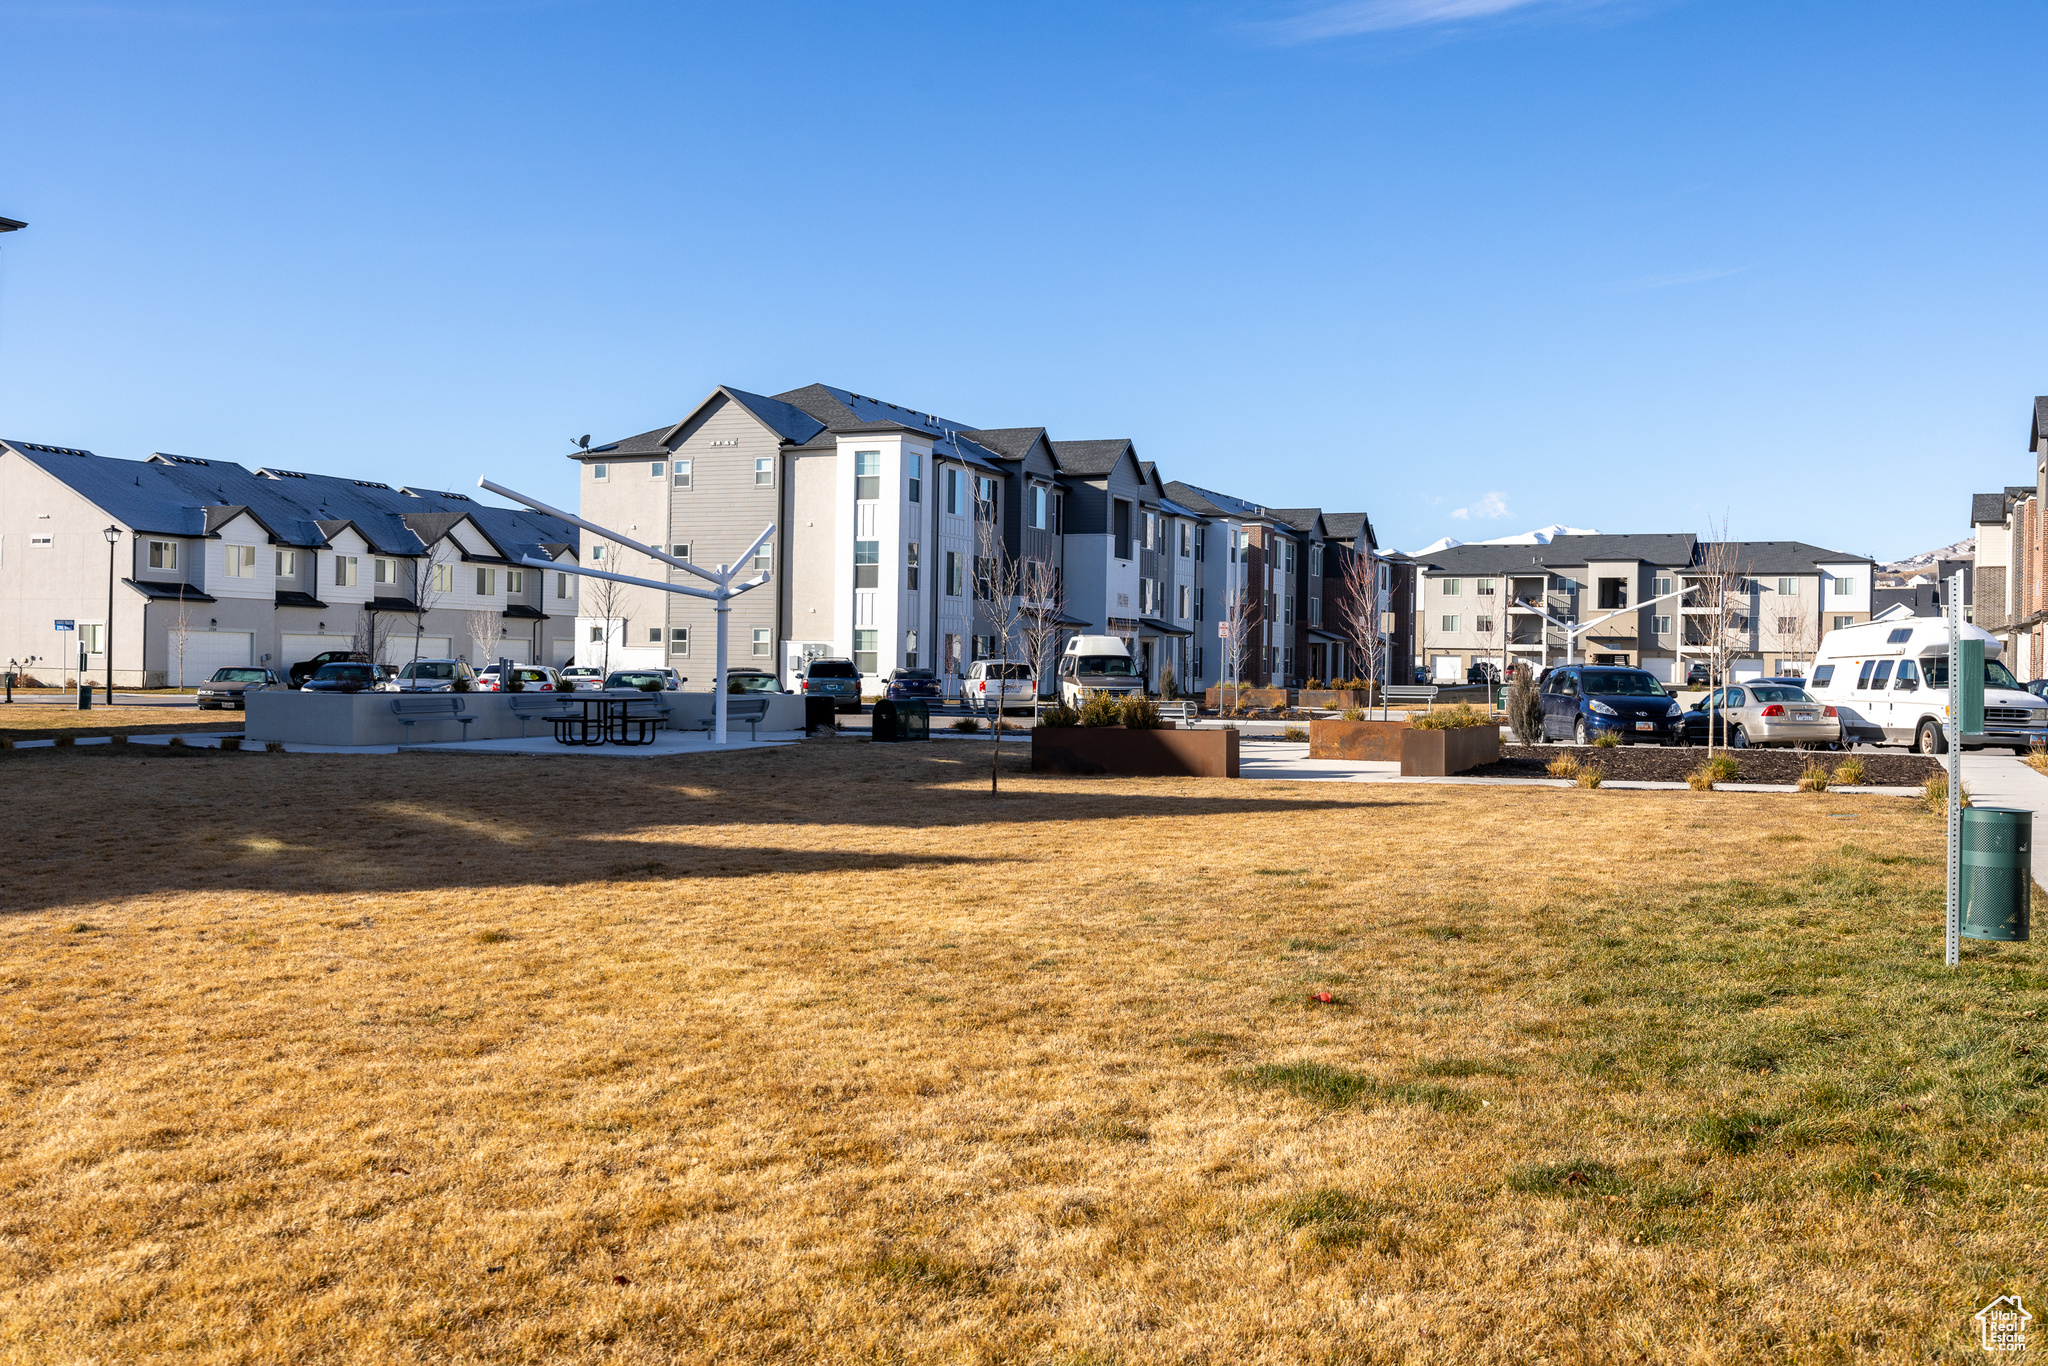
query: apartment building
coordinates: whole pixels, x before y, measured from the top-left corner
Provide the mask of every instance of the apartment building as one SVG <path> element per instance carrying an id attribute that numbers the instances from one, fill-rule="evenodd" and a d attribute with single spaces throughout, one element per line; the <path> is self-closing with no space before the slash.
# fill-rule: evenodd
<path id="1" fill-rule="evenodd" d="M 218 667 L 264 665 L 281 670 L 328 650 L 359 648 L 387 662 L 432 656 L 566 663 L 573 650 L 579 591 L 577 576 L 522 565 L 527 557 L 574 563 L 573 529 L 555 517 L 483 505 L 463 494 L 162 453 L 139 460 L 108 459 L 82 449 L 0 440 L 0 657 L 35 662 L 37 675 L 74 677 L 81 648 L 92 680 L 107 678 L 109 641 L 116 686 L 178 686 L 206 678 Z"/>
<path id="2" fill-rule="evenodd" d="M 1971 584 L 1973 621 L 2001 638 L 2005 650 L 2004 659 L 2019 679 L 2026 680 L 2048 671 L 2048 640 L 2044 640 L 2044 624 L 2048 624 L 2048 526 L 2041 513 L 2048 500 L 2048 395 L 2034 398 L 2028 441 L 2034 482 L 2023 486 L 2006 486 L 2001 492 L 1972 495 L 1970 521 L 1976 543 Z"/>
<path id="3" fill-rule="evenodd" d="M 1054 440 L 1043 427 L 987 428 L 816 383 L 769 397 L 722 385 L 674 424 L 577 452 L 583 516 L 705 565 L 728 564 L 771 522 L 777 530 L 753 560 L 772 583 L 734 600 L 729 624 L 733 663 L 770 668 L 791 682 L 811 657 L 850 656 L 875 686 L 895 667 L 930 667 L 950 676 L 978 658 L 1023 657 L 1016 631 L 1001 639 L 997 600 L 1046 603 L 1062 633 L 1104 633 L 1124 640 L 1155 689 L 1169 674 L 1180 688 L 1206 687 L 1226 668 L 1215 627 L 1253 576 L 1259 598 L 1255 669 L 1259 679 L 1297 677 L 1317 647 L 1331 660 L 1321 568 L 1339 553 L 1324 547 L 1345 536 L 1316 510 L 1294 510 L 1300 526 L 1246 502 L 1165 480 L 1129 439 Z M 649 588 L 588 586 L 579 660 L 610 640 L 614 664 L 668 663 L 690 676 L 692 659 L 713 647 L 710 604 Z M 656 580 L 679 572 L 585 537 L 583 557 Z M 1371 553 L 1369 520 L 1349 513 L 1344 554 Z"/>
<path id="4" fill-rule="evenodd" d="M 1876 564 L 1871 560 L 1797 542 L 1703 543 L 1687 533 L 1640 535 L 1559 535 L 1547 543 L 1465 544 L 1434 552 L 1414 564 L 1415 667 L 1437 682 L 1462 681 L 1475 663 L 1548 665 L 1567 659 L 1642 667 L 1666 683 L 1684 680 L 1687 659 L 1704 660 L 1717 634 L 1730 640 L 1737 673 L 1802 672 L 1826 631 L 1869 619 Z M 1732 592 L 1718 603 L 1706 586 L 1724 580 Z"/>

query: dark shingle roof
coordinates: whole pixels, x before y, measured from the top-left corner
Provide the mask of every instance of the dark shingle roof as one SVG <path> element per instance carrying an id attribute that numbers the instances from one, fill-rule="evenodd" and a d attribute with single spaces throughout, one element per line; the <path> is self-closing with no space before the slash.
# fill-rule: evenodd
<path id="1" fill-rule="evenodd" d="M 1760 575 L 1784 573 L 1788 574 L 1812 572 L 1819 564 L 1870 562 L 1868 557 L 1840 552 L 1802 542 L 1734 542 L 1736 567 L 1742 572 Z M 1703 557 L 1711 547 L 1703 544 L 1701 550 Z"/>
<path id="2" fill-rule="evenodd" d="M 1450 574 L 1526 572 L 1533 567 L 1574 567 L 1597 561 L 1647 561 L 1664 567 L 1692 564 L 1696 539 L 1689 534 L 1660 534 L 1556 536 L 1549 544 L 1465 544 L 1411 558 Z"/>
<path id="3" fill-rule="evenodd" d="M 2007 503 L 2006 495 L 2002 493 L 1972 494 L 1971 503 L 1971 525 L 1999 524 L 2004 521 Z"/>
<path id="4" fill-rule="evenodd" d="M 1369 529 L 1369 520 L 1366 513 L 1327 513 L 1323 514 L 1326 529 L 1331 536 L 1349 542 L 1355 541 L 1358 536 Z"/>
<path id="5" fill-rule="evenodd" d="M 1175 500 L 1211 515 L 1241 518 L 1257 518 L 1267 516 L 1269 511 L 1263 506 L 1234 496 L 1172 480 L 1165 487 L 1167 494 Z"/>
<path id="6" fill-rule="evenodd" d="M 1311 534 L 1315 531 L 1318 519 L 1322 516 L 1321 510 L 1316 508 L 1301 508 L 1297 509 L 1269 509 L 1269 515 L 1294 529 Z"/>
<path id="7" fill-rule="evenodd" d="M 1046 429 L 1039 427 L 963 431 L 959 434 L 986 448 L 999 457 L 1008 460 L 1023 459 L 1037 440 L 1045 437 Z"/>
<path id="8" fill-rule="evenodd" d="M 1133 449 L 1130 439 L 1108 439 L 1104 440 L 1058 441 L 1050 443 L 1061 473 L 1082 477 L 1101 477 L 1110 473 L 1125 453 Z"/>
<path id="9" fill-rule="evenodd" d="M 2048 396 L 2037 396 L 2035 401 L 2028 448 L 2031 453 L 2039 451 L 2039 444 L 2048 433 Z"/>

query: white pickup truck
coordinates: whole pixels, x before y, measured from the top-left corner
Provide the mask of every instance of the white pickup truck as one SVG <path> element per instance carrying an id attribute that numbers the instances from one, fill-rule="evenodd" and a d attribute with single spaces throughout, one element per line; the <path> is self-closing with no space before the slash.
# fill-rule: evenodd
<path id="1" fill-rule="evenodd" d="M 1122 640 L 1114 635 L 1080 635 L 1070 640 L 1061 658 L 1058 671 L 1060 700 L 1069 706 L 1078 709 L 1095 693 L 1140 694 L 1144 693 L 1144 681 Z"/>

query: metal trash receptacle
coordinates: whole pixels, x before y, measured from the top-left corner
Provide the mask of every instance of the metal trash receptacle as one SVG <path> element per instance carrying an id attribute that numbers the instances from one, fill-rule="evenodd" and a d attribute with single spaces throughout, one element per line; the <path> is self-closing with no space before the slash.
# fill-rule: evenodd
<path id="1" fill-rule="evenodd" d="M 805 726 L 808 731 L 837 726 L 837 701 L 829 696 L 807 696 L 803 698 L 805 710 Z"/>
<path id="2" fill-rule="evenodd" d="M 871 738 L 872 742 L 911 742 L 929 740 L 929 704 L 922 700 L 893 700 L 885 699 L 876 703 L 872 713 Z"/>
<path id="3" fill-rule="evenodd" d="M 2024 941 L 2030 939 L 2031 861 L 2031 810 L 1988 807 L 1962 808 L 1959 916 L 1961 937 L 1994 941 Z"/>

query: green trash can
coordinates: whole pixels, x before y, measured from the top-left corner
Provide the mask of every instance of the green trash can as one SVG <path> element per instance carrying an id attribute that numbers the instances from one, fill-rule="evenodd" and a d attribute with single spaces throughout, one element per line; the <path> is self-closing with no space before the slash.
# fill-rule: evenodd
<path id="1" fill-rule="evenodd" d="M 1996 941 L 2025 941 L 2030 938 L 2031 858 L 2031 810 L 1968 806 L 1961 811 L 1960 934 L 1965 938 Z"/>
<path id="2" fill-rule="evenodd" d="M 904 742 L 925 741 L 929 739 L 929 704 L 923 700 L 906 700 L 894 701 L 885 699 L 874 704 L 871 726 L 871 742 Z"/>

